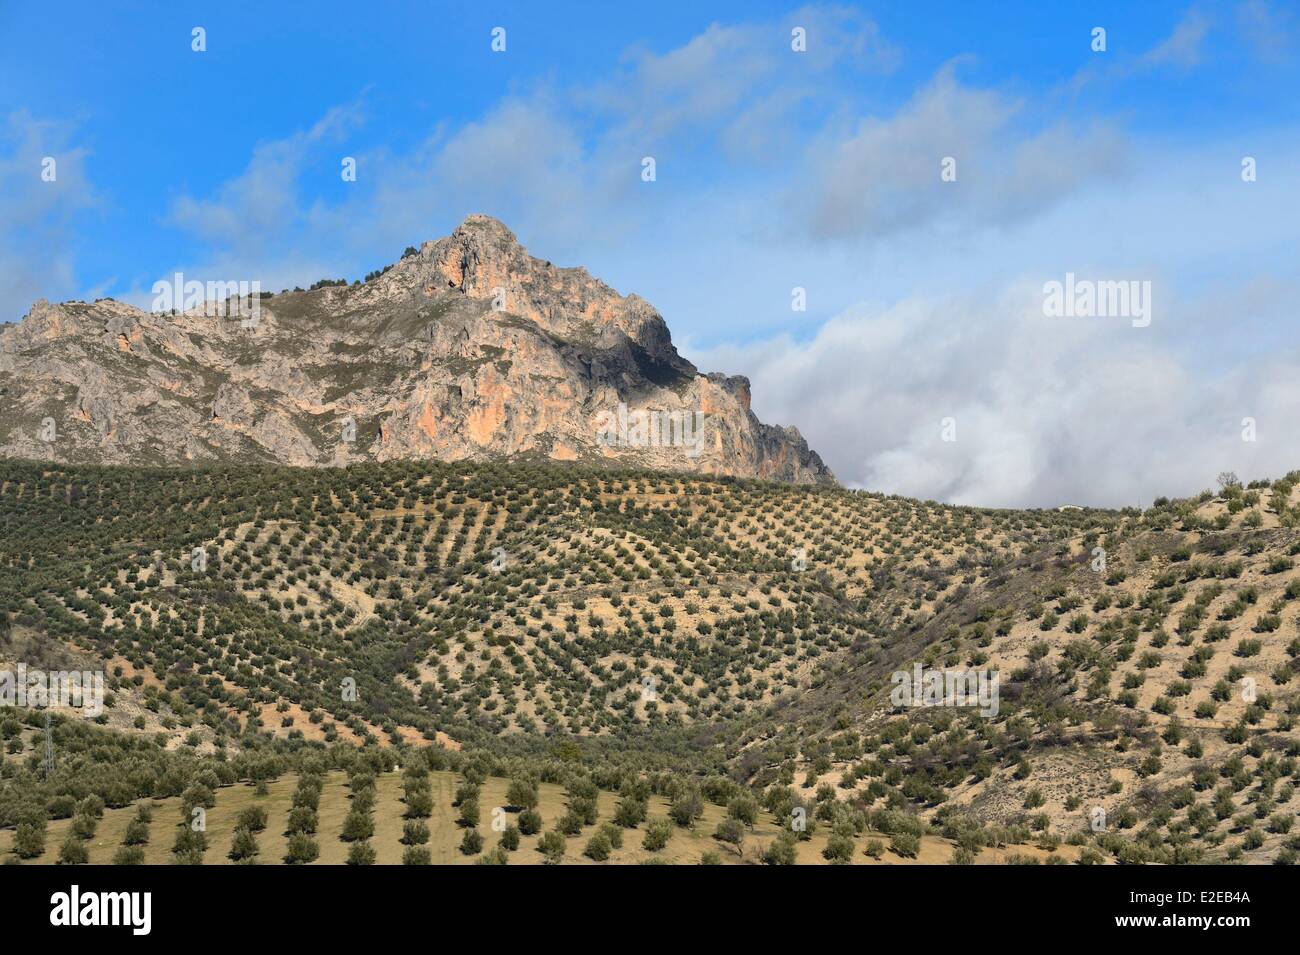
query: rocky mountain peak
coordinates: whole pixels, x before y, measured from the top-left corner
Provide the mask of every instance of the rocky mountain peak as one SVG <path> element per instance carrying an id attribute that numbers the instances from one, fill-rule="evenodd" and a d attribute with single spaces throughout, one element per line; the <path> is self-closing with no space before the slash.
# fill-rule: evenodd
<path id="1" fill-rule="evenodd" d="M 470 299 L 488 303 L 496 310 L 526 318 L 554 334 L 564 336 L 588 330 L 600 345 L 614 348 L 624 336 L 642 347 L 655 359 L 693 373 L 695 369 L 675 352 L 667 325 L 655 309 L 637 295 L 622 295 L 581 267 L 562 268 L 532 256 L 505 224 L 485 214 L 470 214 L 448 237 L 423 243 L 417 255 L 404 257 L 380 279 L 384 287 L 402 294 L 418 287 L 426 296 L 440 290 L 456 292 Z"/>
<path id="2" fill-rule="evenodd" d="M 148 313 L 116 301 L 37 303 L 22 323 L 0 329 L 0 454 L 71 461 L 166 464 L 247 459 L 302 465 L 344 465 L 358 461 L 412 458 L 473 459 L 532 456 L 819 483 L 835 480 L 796 430 L 765 425 L 750 411 L 750 384 L 744 377 L 701 373 L 677 352 L 662 316 L 644 299 L 619 293 L 581 268 L 561 268 L 531 255 L 503 223 L 487 215 L 470 215 L 446 238 L 428 241 L 367 282 L 284 293 L 261 299 L 257 323 L 198 311 Z"/>

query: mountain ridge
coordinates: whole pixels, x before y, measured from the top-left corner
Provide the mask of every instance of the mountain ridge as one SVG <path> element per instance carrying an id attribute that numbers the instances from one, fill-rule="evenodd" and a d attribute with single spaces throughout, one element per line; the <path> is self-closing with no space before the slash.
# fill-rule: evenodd
<path id="1" fill-rule="evenodd" d="M 79 463 L 187 464 L 228 461 L 321 466 L 404 459 L 489 460 L 522 456 L 830 485 L 835 478 L 795 428 L 763 424 L 752 412 L 747 378 L 700 371 L 677 352 L 662 316 L 644 298 L 620 294 L 582 268 L 560 268 L 530 255 L 506 226 L 489 216 L 471 215 L 450 236 L 426 242 L 365 281 L 221 302 L 220 306 L 148 312 L 112 299 L 54 304 L 40 299 L 23 320 L 0 331 L 0 455 Z M 602 432 L 601 422 L 631 414 L 634 428 Z M 684 428 L 688 419 L 705 423 L 701 434 Z"/>

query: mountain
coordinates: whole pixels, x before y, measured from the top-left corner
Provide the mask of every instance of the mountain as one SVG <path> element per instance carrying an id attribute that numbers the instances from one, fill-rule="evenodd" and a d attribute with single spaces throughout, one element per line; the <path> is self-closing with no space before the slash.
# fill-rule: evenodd
<path id="1" fill-rule="evenodd" d="M 616 861 L 1296 862 L 1300 697 L 1300 472 L 1155 505 L 1149 509 L 986 510 L 841 489 L 795 432 L 762 426 L 749 411 L 745 380 L 699 374 L 675 352 L 662 318 L 641 300 L 529 257 L 500 222 L 478 216 L 364 282 L 267 297 L 255 319 L 147 313 L 115 302 L 43 304 L 0 337 L 0 419 L 6 428 L 0 485 L 0 861 L 245 861 L 262 846 L 268 861 L 342 861 L 346 843 L 373 841 L 376 860 L 505 858 L 476 835 L 482 812 L 518 819 L 517 859 Z M 97 673 L 103 706 L 12 704 L 13 673 Z M 168 831 L 198 804 L 212 810 L 210 838 L 127 838 L 155 808 Z M 681 443 L 643 448 L 634 416 L 647 407 L 667 414 Z M 432 819 L 429 849 L 398 839 L 411 816 Z M 234 823 L 262 800 L 272 820 L 261 836 Z M 299 800 L 322 806 L 305 831 Z"/>
<path id="2" fill-rule="evenodd" d="M 559 268 L 530 256 L 503 223 L 474 214 L 445 239 L 428 242 L 362 283 L 339 283 L 256 298 L 225 300 L 219 316 L 209 307 L 147 312 L 114 300 L 36 304 L 22 322 L 0 329 L 0 454 L 70 463 L 142 464 L 259 463 L 318 466 L 401 459 L 490 460 L 522 456 L 832 485 L 835 478 L 795 428 L 765 425 L 751 412 L 749 382 L 743 377 L 701 373 L 676 352 L 663 317 L 636 295 L 623 296 L 579 268 Z"/>

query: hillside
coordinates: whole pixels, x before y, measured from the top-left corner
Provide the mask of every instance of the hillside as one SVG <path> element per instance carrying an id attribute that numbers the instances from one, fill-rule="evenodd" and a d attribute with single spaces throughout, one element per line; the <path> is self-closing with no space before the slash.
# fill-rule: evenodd
<path id="1" fill-rule="evenodd" d="M 479 791 L 480 825 L 467 825 L 456 793 L 465 777 L 438 769 L 428 775 L 430 798 L 427 817 L 411 813 L 401 772 L 366 770 L 359 777 L 372 782 L 371 828 L 350 829 L 348 823 L 354 801 L 351 783 L 357 776 L 334 771 L 323 776 L 312 836 L 319 853 L 313 864 L 344 864 L 359 844 L 375 850 L 374 864 L 402 864 L 410 850 L 427 849 L 429 864 L 483 864 L 500 859 L 512 865 L 545 864 L 548 860 L 537 831 L 503 835 L 508 826 L 518 830 L 522 809 L 509 805 L 509 781 L 495 776 L 485 779 Z M 766 812 L 738 844 L 724 844 L 711 837 L 716 827 L 727 817 L 727 808 L 707 801 L 697 822 L 691 827 L 674 826 L 662 847 L 645 841 L 651 826 L 623 827 L 611 822 L 617 815 L 620 797 L 614 792 L 599 790 L 594 801 L 597 824 L 583 825 L 567 835 L 560 858 L 566 864 L 697 864 L 732 865 L 759 862 L 781 830 Z M 290 858 L 290 818 L 301 776 L 288 775 L 267 783 L 263 792 L 251 784 L 217 788 L 207 819 L 203 864 L 230 864 L 242 861 L 234 846 L 242 813 L 265 811 L 266 827 L 253 833 L 251 863 L 280 864 Z M 176 823 L 187 816 L 185 799 L 174 796 L 106 810 L 84 843 L 89 864 L 121 864 L 124 851 L 139 850 L 142 865 L 172 864 Z M 872 855 L 859 851 L 848 861 L 852 864 L 939 864 L 951 858 L 954 841 L 939 835 L 924 835 L 914 856 L 891 851 L 888 835 L 877 835 Z M 566 818 L 572 795 L 564 786 L 541 782 L 537 787 L 537 817 L 543 832 L 571 827 Z M 999 847 L 981 849 L 980 863 L 1078 858 L 1078 850 L 1070 846 L 1049 851 L 1035 846 Z M 33 864 L 55 864 L 77 817 L 52 822 L 44 851 Z M 796 864 L 824 864 L 830 833 L 823 828 L 796 845 Z M 647 819 L 667 819 L 673 806 L 669 798 L 656 794 L 646 799 Z M 620 833 L 605 859 L 588 846 L 603 832 Z M 466 832 L 480 830 L 487 849 L 471 852 L 462 847 Z M 425 823 L 428 841 L 418 843 L 405 829 L 412 820 Z M 0 856 L 8 856 L 13 847 L 13 831 L 0 830 Z M 516 846 L 503 856 L 494 851 L 502 840 Z M 499 808 L 504 825 L 493 828 L 493 809 Z M 149 824 L 140 824 L 141 807 L 147 807 Z"/>
<path id="2" fill-rule="evenodd" d="M 184 275 L 163 290 L 161 309 L 147 312 L 117 301 L 38 303 L 20 323 L 0 327 L 0 455 L 72 463 L 183 465 L 226 462 L 320 466 L 396 460 L 491 460 L 522 457 L 832 484 L 835 478 L 794 428 L 765 425 L 751 412 L 749 384 L 744 377 L 702 373 L 677 353 L 662 317 L 637 295 L 622 296 L 578 267 L 561 269 L 529 255 L 505 226 L 488 216 L 471 216 L 448 237 L 409 250 L 398 262 L 353 283 L 332 280 L 311 289 L 252 295 L 252 287 L 188 292 Z"/>
<path id="3" fill-rule="evenodd" d="M 244 786 L 294 773 L 452 772 L 473 788 L 495 777 L 562 785 L 585 807 L 587 785 L 635 803 L 685 804 L 682 828 L 696 834 L 705 805 L 722 805 L 749 833 L 774 832 L 802 811 L 832 858 L 861 858 L 876 833 L 910 859 L 912 834 L 958 861 L 996 861 L 987 848 L 1089 861 L 1291 861 L 1294 857 L 1297 631 L 1297 476 L 1135 511 L 1000 511 L 953 507 L 834 488 L 567 465 L 401 462 L 336 469 L 253 468 L 123 469 L 13 461 L 0 465 L 0 516 L 3 520 L 0 664 L 106 670 L 110 702 L 95 721 L 61 713 L 52 729 L 57 764 L 45 781 L 43 713 L 30 710 L 1 715 L 0 828 L 39 811 L 65 819 L 91 791 L 113 807 L 221 787 L 215 806 Z M 997 712 L 958 705 L 895 707 L 892 676 L 917 666 L 998 674 Z M 599 828 L 577 825 L 583 845 Z"/>

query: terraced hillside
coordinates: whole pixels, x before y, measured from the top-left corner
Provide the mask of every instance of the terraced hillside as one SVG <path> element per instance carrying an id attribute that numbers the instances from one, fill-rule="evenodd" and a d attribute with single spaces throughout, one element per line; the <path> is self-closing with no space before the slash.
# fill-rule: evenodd
<path id="1" fill-rule="evenodd" d="M 646 822 L 630 827 L 617 823 L 624 800 L 614 792 L 597 791 L 590 822 L 568 815 L 574 792 L 554 783 L 536 784 L 536 807 L 513 806 L 508 796 L 515 781 L 490 776 L 479 785 L 477 803 L 463 797 L 471 790 L 460 774 L 416 768 L 413 774 L 362 769 L 352 774 L 337 771 L 317 776 L 321 786 L 310 816 L 293 816 L 312 800 L 297 774 L 277 778 L 260 789 L 248 784 L 215 789 L 205 816 L 205 834 L 197 854 L 205 864 L 359 864 L 368 849 L 374 853 L 367 864 L 544 864 L 555 861 L 572 864 L 739 864 L 761 862 L 781 833 L 781 821 L 763 809 L 738 843 L 714 838 L 713 834 L 729 815 L 729 807 L 706 801 L 694 826 L 668 825 L 673 804 L 661 794 L 646 798 Z M 35 864 L 66 864 L 69 840 L 84 846 L 88 864 L 170 864 L 177 861 L 178 835 L 184 844 L 193 806 L 182 796 L 140 802 L 96 815 L 85 811 L 50 824 L 42 853 L 28 860 Z M 850 864 L 936 864 L 950 859 L 956 843 L 940 835 L 921 835 L 913 851 L 905 837 L 896 843 L 888 833 L 866 831 L 843 860 Z M 1065 863 L 1078 859 L 1077 847 L 1003 846 L 980 849 L 980 863 Z M 825 864 L 832 832 L 824 829 L 793 845 L 798 864 Z M 411 778 L 427 778 L 430 801 L 422 807 L 409 782 Z M 15 832 L 0 830 L 0 855 L 13 853 Z M 559 848 L 541 842 L 547 831 L 568 832 Z M 307 837 L 307 853 L 297 856 L 297 834 Z"/>
<path id="2" fill-rule="evenodd" d="M 662 858 L 683 861 L 748 844 L 751 857 L 868 861 L 867 847 L 899 841 L 893 857 L 997 862 L 1010 855 L 1074 861 L 1292 861 L 1294 799 L 1297 631 L 1296 478 L 1128 511 L 979 511 L 824 487 L 543 465 L 396 463 L 328 469 L 139 470 L 7 462 L 0 466 L 3 528 L 0 664 L 105 670 L 110 695 L 99 717 L 59 712 L 48 730 L 55 756 L 47 778 L 45 712 L 1 709 L 0 827 L 50 827 L 42 859 L 67 826 L 147 800 L 178 800 L 240 807 L 258 783 L 337 771 L 376 777 L 375 827 L 394 826 L 390 770 L 456 772 L 459 785 L 507 779 L 543 784 L 543 832 L 564 832 L 570 862 L 609 820 L 639 845 L 655 812 L 587 812 L 588 802 L 657 802 L 673 820 Z M 927 667 L 997 675 L 997 713 L 959 705 L 900 707 L 891 702 L 894 674 Z M 212 839 L 201 853 L 181 844 L 180 861 L 221 861 Z M 317 832 L 322 861 L 334 861 L 336 834 Z M 394 845 L 376 841 L 377 861 L 398 861 Z M 343 811 L 325 782 L 319 802 Z M 498 835 L 484 820 L 484 854 Z"/>

